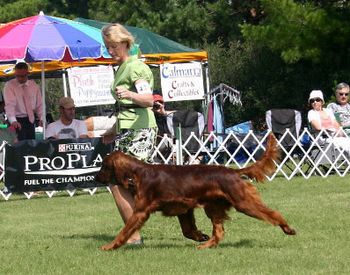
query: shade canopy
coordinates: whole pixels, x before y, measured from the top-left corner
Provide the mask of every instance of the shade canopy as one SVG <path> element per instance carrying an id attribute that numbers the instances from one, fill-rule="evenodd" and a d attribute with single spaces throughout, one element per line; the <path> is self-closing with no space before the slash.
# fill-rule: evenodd
<path id="1" fill-rule="evenodd" d="M 52 61 L 77 61 L 88 58 L 97 58 L 110 57 L 108 54 L 103 42 L 100 30 L 91 26 L 76 21 L 44 15 L 41 11 L 40 15 L 23 18 L 0 26 L 0 62 L 11 62 L 19 59 L 27 62 Z"/>
<path id="2" fill-rule="evenodd" d="M 89 66 L 114 64 L 104 45 L 100 29 L 108 23 L 89 19 L 79 18 L 73 21 L 67 19 L 44 15 L 41 11 L 38 16 L 33 16 L 21 19 L 4 24 L 0 28 L 0 77 L 7 77 L 12 75 L 15 61 L 20 59 L 30 63 L 30 69 L 31 73 L 40 73 L 43 68 L 40 62 L 45 61 L 44 71 L 55 71 L 77 66 Z M 207 51 L 190 48 L 167 38 L 141 28 L 125 26 L 132 34 L 141 51 L 141 57 L 146 64 L 160 64 L 168 62 L 207 61 Z"/>
<path id="3" fill-rule="evenodd" d="M 191 48 L 174 41 L 142 28 L 135 27 L 126 25 L 123 26 L 135 37 L 135 42 L 139 45 L 140 49 L 143 54 L 159 54 L 163 53 L 164 54 L 169 53 L 167 54 L 178 53 L 189 53 L 200 52 L 200 50 Z M 82 18 L 76 18 L 75 21 L 83 23 L 99 29 L 110 23 L 88 19 Z"/>

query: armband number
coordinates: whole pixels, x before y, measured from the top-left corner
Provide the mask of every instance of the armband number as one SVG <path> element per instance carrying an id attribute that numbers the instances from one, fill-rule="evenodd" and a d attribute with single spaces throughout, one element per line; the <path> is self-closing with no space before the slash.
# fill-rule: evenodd
<path id="1" fill-rule="evenodd" d="M 150 85 L 147 81 L 143 80 L 141 80 L 136 83 L 135 84 L 136 89 L 139 94 L 152 94 L 152 90 Z"/>

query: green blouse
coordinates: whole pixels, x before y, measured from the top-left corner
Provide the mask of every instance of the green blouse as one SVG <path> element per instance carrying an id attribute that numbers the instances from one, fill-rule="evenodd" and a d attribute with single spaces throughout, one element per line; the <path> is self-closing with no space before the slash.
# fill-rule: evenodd
<path id="1" fill-rule="evenodd" d="M 124 62 L 120 65 L 115 75 L 115 79 L 112 85 L 111 90 L 112 96 L 123 105 L 132 104 L 131 100 L 125 99 L 118 99 L 115 93 L 115 89 L 117 86 L 121 86 L 133 92 L 137 92 L 134 84 L 138 80 L 142 79 L 147 81 L 153 90 L 154 80 L 153 75 L 149 67 L 137 58 L 136 54 L 135 56 L 131 56 Z M 156 127 L 156 122 L 155 117 L 153 111 L 149 108 L 140 107 L 138 108 L 121 111 L 117 117 L 118 121 L 118 129 L 136 129 Z"/>

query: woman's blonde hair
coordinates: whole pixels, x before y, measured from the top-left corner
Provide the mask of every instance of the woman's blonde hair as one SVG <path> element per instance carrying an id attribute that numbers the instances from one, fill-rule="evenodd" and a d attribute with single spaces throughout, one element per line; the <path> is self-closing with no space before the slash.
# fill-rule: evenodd
<path id="1" fill-rule="evenodd" d="M 109 24 L 103 27 L 102 30 L 102 34 L 104 41 L 108 40 L 109 41 L 118 43 L 122 42 L 126 42 L 127 43 L 127 47 L 129 50 L 134 42 L 134 38 L 132 35 L 125 27 L 118 23 L 112 23 L 114 24 Z"/>

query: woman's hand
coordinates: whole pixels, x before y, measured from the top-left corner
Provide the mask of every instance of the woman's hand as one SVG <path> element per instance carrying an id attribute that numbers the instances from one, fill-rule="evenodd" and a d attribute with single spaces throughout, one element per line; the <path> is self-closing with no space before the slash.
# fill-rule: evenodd
<path id="1" fill-rule="evenodd" d="M 118 86 L 117 85 L 115 92 L 118 99 L 127 99 L 132 100 L 132 95 L 134 93 L 122 87 Z"/>
<path id="2" fill-rule="evenodd" d="M 127 99 L 131 101 L 135 104 L 139 105 L 141 107 L 152 107 L 153 105 L 153 95 L 151 94 L 141 94 L 134 92 L 128 90 L 124 88 L 119 86 L 120 87 L 116 87 L 116 94 L 118 99 Z"/>
<path id="3" fill-rule="evenodd" d="M 101 135 L 103 144 L 108 144 L 112 143 L 115 139 L 116 138 L 116 134 L 114 133 L 107 132 Z"/>
<path id="4" fill-rule="evenodd" d="M 102 142 L 105 144 L 109 144 L 113 142 L 115 140 L 116 136 L 116 123 L 114 123 L 114 125 L 112 127 L 102 134 L 101 133 Z"/>

